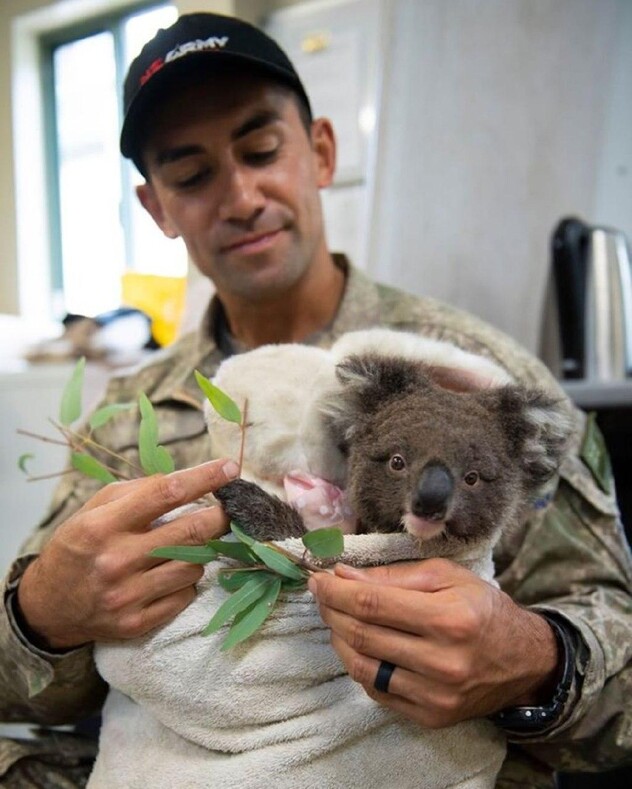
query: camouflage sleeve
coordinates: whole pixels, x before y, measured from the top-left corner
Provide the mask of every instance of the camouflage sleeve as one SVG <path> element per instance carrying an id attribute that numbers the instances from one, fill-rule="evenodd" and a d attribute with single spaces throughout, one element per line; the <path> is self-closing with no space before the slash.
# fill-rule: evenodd
<path id="1" fill-rule="evenodd" d="M 575 630 L 578 647 L 575 677 L 563 714 L 554 727 L 539 735 L 512 737 L 529 753 L 557 770 L 576 771 L 609 769 L 629 758 L 632 750 L 632 562 L 629 549 L 619 518 L 612 475 L 603 441 L 593 421 L 577 414 L 582 423 L 575 449 L 562 468 L 560 483 L 553 503 L 543 518 L 533 520 L 520 534 L 513 537 L 513 559 L 507 562 L 499 577 L 502 587 L 519 603 L 562 617 Z"/>
<path id="2" fill-rule="evenodd" d="M 92 658 L 92 649 L 88 646 L 64 652 L 50 653 L 37 648 L 21 630 L 14 613 L 13 599 L 20 579 L 28 564 L 34 559 L 59 523 L 69 517 L 96 488 L 92 481 L 83 480 L 78 484 L 64 482 L 58 489 L 48 521 L 34 533 L 24 546 L 23 553 L 12 565 L 3 583 L 3 603 L 0 607 L 0 719 L 6 722 L 33 722 L 49 724 L 70 723 L 86 717 L 101 707 L 105 692 L 105 685 L 96 672 Z"/>

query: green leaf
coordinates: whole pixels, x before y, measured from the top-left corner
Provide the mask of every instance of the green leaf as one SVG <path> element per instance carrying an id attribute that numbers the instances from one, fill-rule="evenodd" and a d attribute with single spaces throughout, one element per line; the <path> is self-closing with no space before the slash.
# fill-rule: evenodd
<path id="1" fill-rule="evenodd" d="M 301 580 L 291 579 L 286 577 L 282 578 L 282 590 L 287 591 L 295 591 L 305 589 L 307 585 L 308 576 L 306 574 Z"/>
<path id="2" fill-rule="evenodd" d="M 264 564 L 277 573 L 285 577 L 297 580 L 305 578 L 305 572 L 287 557 L 272 547 L 264 545 L 260 543 L 256 543 L 251 546 L 251 550 L 264 562 Z"/>
<path id="3" fill-rule="evenodd" d="M 221 628 L 226 622 L 237 614 L 255 602 L 265 593 L 268 583 L 268 579 L 259 575 L 256 571 L 251 570 L 253 577 L 249 580 L 236 592 L 224 602 L 216 612 L 202 633 L 204 636 L 212 634 Z"/>
<path id="4" fill-rule="evenodd" d="M 221 646 L 221 650 L 226 650 L 245 640 L 258 630 L 272 611 L 278 598 L 281 587 L 281 579 L 277 577 L 267 582 L 267 587 L 263 595 L 240 616 L 236 618 Z"/>
<path id="5" fill-rule="evenodd" d="M 150 553 L 152 557 L 171 559 L 199 564 L 205 564 L 217 558 L 217 552 L 212 548 L 207 545 L 202 546 L 164 546 L 153 549 Z"/>
<path id="6" fill-rule="evenodd" d="M 256 541 L 248 535 L 233 521 L 231 521 L 230 526 L 231 531 L 237 538 L 241 542 L 250 547 L 255 546 Z"/>
<path id="7" fill-rule="evenodd" d="M 82 453 L 73 452 L 71 456 L 71 465 L 77 470 L 89 477 L 98 480 L 107 484 L 116 481 L 116 477 L 97 460 L 92 456 Z"/>
<path id="8" fill-rule="evenodd" d="M 218 582 L 227 592 L 234 592 L 241 588 L 244 584 L 254 576 L 254 572 L 259 576 L 269 578 L 279 577 L 270 572 L 263 570 L 253 571 L 251 568 L 221 568 L 218 573 Z M 294 581 L 290 583 L 298 583 Z"/>
<path id="9" fill-rule="evenodd" d="M 145 394 L 141 393 L 139 400 L 139 404 L 141 415 L 141 421 L 139 429 L 139 459 L 144 472 L 149 475 L 160 473 L 170 474 L 175 468 L 174 461 L 168 451 L 163 447 L 158 445 L 158 425 L 156 416 L 153 406 Z"/>
<path id="10" fill-rule="evenodd" d="M 136 405 L 133 403 L 118 403 L 105 406 L 94 412 L 90 418 L 89 424 L 92 429 L 97 429 L 105 425 L 111 419 L 120 412 L 128 410 Z"/>
<path id="11" fill-rule="evenodd" d="M 245 564 L 250 564 L 257 563 L 257 558 L 248 547 L 245 543 L 222 540 L 211 540 L 205 544 L 214 549 L 217 553 L 239 561 Z"/>
<path id="12" fill-rule="evenodd" d="M 18 460 L 18 466 L 20 470 L 26 474 L 28 474 L 28 470 L 26 467 L 27 462 L 35 457 L 35 455 L 31 453 L 25 453 L 20 456 Z"/>
<path id="13" fill-rule="evenodd" d="M 169 474 L 175 470 L 175 463 L 169 451 L 163 446 L 156 446 L 154 450 L 154 465 L 159 473 Z"/>
<path id="14" fill-rule="evenodd" d="M 308 532 L 302 537 L 302 541 L 306 548 L 315 556 L 321 558 L 332 558 L 341 554 L 344 549 L 344 540 L 342 532 L 338 527 L 327 527 Z"/>
<path id="15" fill-rule="evenodd" d="M 216 412 L 225 420 L 239 424 L 241 424 L 242 418 L 241 411 L 235 402 L 224 392 L 210 381 L 197 370 L 194 373 L 198 385 Z"/>
<path id="16" fill-rule="evenodd" d="M 69 425 L 80 417 L 82 408 L 81 401 L 85 367 L 86 361 L 84 356 L 77 361 L 70 379 L 65 386 L 63 391 L 60 406 L 59 419 L 62 425 Z"/>

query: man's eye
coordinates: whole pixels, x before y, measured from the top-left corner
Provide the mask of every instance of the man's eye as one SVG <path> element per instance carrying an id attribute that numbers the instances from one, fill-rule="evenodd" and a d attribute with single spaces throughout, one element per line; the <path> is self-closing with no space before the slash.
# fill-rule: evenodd
<path id="1" fill-rule="evenodd" d="M 210 169 L 205 168 L 184 178 L 178 179 L 175 183 L 177 188 L 185 189 L 194 187 L 199 185 L 206 181 L 210 175 Z"/>
<path id="2" fill-rule="evenodd" d="M 245 154 L 245 160 L 248 164 L 255 165 L 262 165 L 273 161 L 276 157 L 278 152 L 277 148 L 261 151 L 253 151 Z"/>

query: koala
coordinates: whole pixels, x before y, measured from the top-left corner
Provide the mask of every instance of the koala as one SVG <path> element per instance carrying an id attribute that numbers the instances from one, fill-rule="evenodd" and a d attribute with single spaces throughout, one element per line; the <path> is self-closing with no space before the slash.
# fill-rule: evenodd
<path id="1" fill-rule="evenodd" d="M 409 355 L 399 357 L 370 350 L 342 358 L 335 367 L 337 385 L 322 395 L 316 404 L 329 440 L 346 460 L 344 485 L 357 518 L 357 533 L 385 533 L 405 531 L 422 541 L 437 540 L 465 543 L 482 540 L 494 542 L 502 530 L 517 522 L 529 507 L 541 505 L 539 493 L 559 468 L 573 426 L 565 400 L 507 382 L 476 390 L 460 371 L 450 371 Z M 230 518 L 256 539 L 279 539 L 304 535 L 306 528 L 298 511 L 254 483 L 241 479 L 224 486 L 216 494 Z"/>

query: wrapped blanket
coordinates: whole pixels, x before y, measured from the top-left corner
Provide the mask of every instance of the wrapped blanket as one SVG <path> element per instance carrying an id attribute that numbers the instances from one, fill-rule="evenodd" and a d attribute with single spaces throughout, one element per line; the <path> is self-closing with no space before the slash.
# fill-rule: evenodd
<path id="1" fill-rule="evenodd" d="M 253 637 L 226 652 L 219 651 L 226 630 L 204 638 L 200 633 L 228 594 L 216 583 L 220 562 L 208 564 L 195 601 L 171 623 L 136 641 L 97 645 L 96 660 L 99 671 L 112 688 L 105 706 L 99 753 L 89 784 L 90 789 L 198 787 L 301 789 L 309 787 L 375 787 L 474 788 L 493 787 L 505 753 L 504 736 L 487 720 L 469 721 L 443 730 L 424 730 L 371 700 L 348 676 L 329 642 L 329 635 L 310 592 L 285 592 L 263 627 Z M 347 535 L 344 560 L 358 567 L 428 557 L 432 548 L 405 534 Z M 453 559 L 490 581 L 492 577 L 491 547 L 480 545 Z M 301 541 L 285 540 L 282 547 L 302 553 Z"/>

